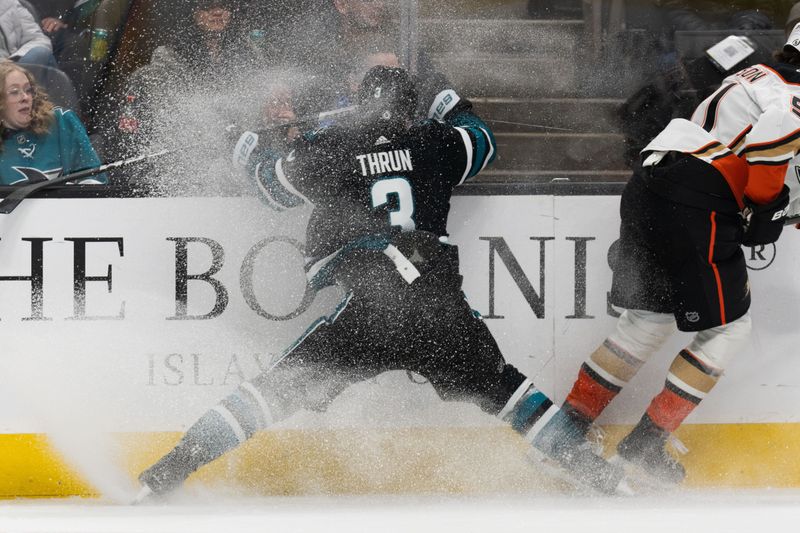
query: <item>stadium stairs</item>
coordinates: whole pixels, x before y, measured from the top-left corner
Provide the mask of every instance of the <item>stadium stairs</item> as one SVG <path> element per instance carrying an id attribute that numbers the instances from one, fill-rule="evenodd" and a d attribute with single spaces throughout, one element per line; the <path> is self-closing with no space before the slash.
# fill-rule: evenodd
<path id="1" fill-rule="evenodd" d="M 475 179 L 480 184 L 511 184 L 561 182 L 625 182 L 631 174 L 623 161 L 622 138 L 614 115 L 637 81 L 636 75 L 621 70 L 626 64 L 608 68 L 609 58 L 597 60 L 598 52 L 585 44 L 590 41 L 585 20 L 535 20 L 529 18 L 523 2 L 501 4 L 499 8 L 479 13 L 468 12 L 440 18 L 420 16 L 419 46 L 427 51 L 435 66 L 475 103 L 478 111 L 494 130 L 498 145 L 498 157 L 495 163 Z"/>

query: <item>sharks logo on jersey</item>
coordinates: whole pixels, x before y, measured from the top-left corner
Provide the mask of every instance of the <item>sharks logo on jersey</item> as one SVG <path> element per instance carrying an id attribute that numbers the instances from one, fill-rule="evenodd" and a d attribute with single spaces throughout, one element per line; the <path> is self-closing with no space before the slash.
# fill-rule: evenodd
<path id="1" fill-rule="evenodd" d="M 38 169 L 29 167 L 18 167 L 16 166 L 12 169 L 22 175 L 21 178 L 11 183 L 12 185 L 21 183 L 27 181 L 30 183 L 35 183 L 53 179 L 60 176 L 63 168 L 59 168 L 42 171 Z"/>
<path id="2" fill-rule="evenodd" d="M 36 144 L 32 144 L 30 148 L 18 148 L 18 150 L 24 159 L 33 159 L 35 151 L 37 146 Z"/>

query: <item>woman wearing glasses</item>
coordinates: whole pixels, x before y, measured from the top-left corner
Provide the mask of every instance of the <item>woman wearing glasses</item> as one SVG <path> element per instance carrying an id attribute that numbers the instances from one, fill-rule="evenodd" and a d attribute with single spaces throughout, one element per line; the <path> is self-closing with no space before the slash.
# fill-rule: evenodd
<path id="1" fill-rule="evenodd" d="M 14 62 L 3 60 L 0 64 L 0 87 L 3 91 L 0 100 L 0 133 L 2 140 L 0 147 L 0 185 L 11 185 L 27 183 L 27 179 L 20 169 L 35 168 L 51 178 L 100 165 L 100 160 L 91 145 L 84 126 L 74 112 L 54 106 L 48 101 L 47 96 L 37 85 L 31 73 Z M 106 175 L 100 175 L 80 183 L 107 183 Z"/>

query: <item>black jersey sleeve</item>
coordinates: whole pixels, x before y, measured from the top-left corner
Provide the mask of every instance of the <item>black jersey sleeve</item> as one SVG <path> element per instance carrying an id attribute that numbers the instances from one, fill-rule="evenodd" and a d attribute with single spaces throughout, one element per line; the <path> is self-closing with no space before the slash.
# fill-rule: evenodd
<path id="1" fill-rule="evenodd" d="M 325 182 L 319 178 L 327 171 L 330 158 L 325 156 L 325 150 L 323 146 L 329 144 L 325 131 L 307 132 L 290 145 L 287 153 L 281 154 L 268 150 L 262 152 L 250 162 L 250 170 L 266 203 L 275 209 L 280 210 L 313 203 L 320 187 Z"/>
<path id="2" fill-rule="evenodd" d="M 423 137 L 426 145 L 433 147 L 429 152 L 435 159 L 435 164 L 440 172 L 448 177 L 453 186 L 461 184 L 468 179 L 476 175 L 495 159 L 497 152 L 497 145 L 490 127 L 474 113 L 470 102 L 461 98 L 452 90 L 444 90 L 438 94 L 428 113 L 431 118 L 420 126 L 424 130 Z"/>

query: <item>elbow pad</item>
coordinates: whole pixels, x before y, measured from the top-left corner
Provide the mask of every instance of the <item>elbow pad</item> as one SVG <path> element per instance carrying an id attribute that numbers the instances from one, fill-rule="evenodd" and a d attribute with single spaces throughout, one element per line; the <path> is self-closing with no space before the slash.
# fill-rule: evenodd
<path id="1" fill-rule="evenodd" d="M 789 197 L 789 189 L 785 184 L 777 198 L 768 204 L 760 205 L 753 204 L 745 197 L 745 212 L 749 211 L 749 215 L 746 220 L 742 244 L 746 246 L 764 245 L 774 243 L 779 238 L 784 226 L 784 218 L 788 211 Z"/>

